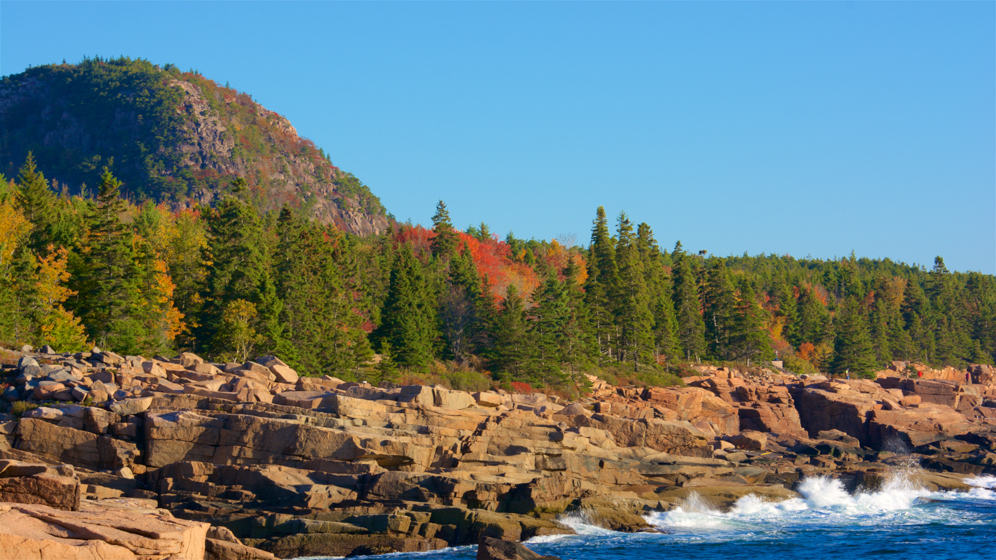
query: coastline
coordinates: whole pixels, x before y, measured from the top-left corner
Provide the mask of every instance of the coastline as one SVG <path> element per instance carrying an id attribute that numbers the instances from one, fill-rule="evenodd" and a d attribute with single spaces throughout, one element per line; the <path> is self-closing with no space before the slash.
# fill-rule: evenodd
<path id="1" fill-rule="evenodd" d="M 927 490 L 966 490 L 965 478 L 996 473 L 992 375 L 971 385 L 939 378 L 910 380 L 884 372 L 878 380 L 832 380 L 781 374 L 770 369 L 757 376 L 724 368 L 704 368 L 682 388 L 611 387 L 595 378 L 591 396 L 573 404 L 539 394 L 467 393 L 436 387 L 355 384 L 331 378 L 300 378 L 274 358 L 241 364 L 208 364 L 190 354 L 171 360 L 128 358 L 101 352 L 70 356 L 37 354 L 2 373 L 34 396 L 59 397 L 83 387 L 89 396 L 107 394 L 97 407 L 61 401 L 25 411 L 20 419 L 0 418 L 0 459 L 47 465 L 72 464 L 83 508 L 131 500 L 131 507 L 211 529 L 216 549 L 238 547 L 245 558 L 337 556 L 426 551 L 477 543 L 482 536 L 518 541 L 573 532 L 560 516 L 582 513 L 590 524 L 623 532 L 655 531 L 646 518 L 686 507 L 693 495 L 713 509 L 724 511 L 749 494 L 771 501 L 798 499 L 802 481 L 830 475 L 847 492 L 878 489 L 915 457 L 924 469 L 914 479 Z"/>

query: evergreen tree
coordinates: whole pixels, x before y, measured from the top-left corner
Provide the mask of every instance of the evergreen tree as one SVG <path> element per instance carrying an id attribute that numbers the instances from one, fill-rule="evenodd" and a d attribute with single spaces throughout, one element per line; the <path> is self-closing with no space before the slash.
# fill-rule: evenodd
<path id="1" fill-rule="evenodd" d="M 653 316 L 646 281 L 644 265 L 631 223 L 625 213 L 621 213 L 618 219 L 617 240 L 615 251 L 618 270 L 613 291 L 614 309 L 618 335 L 617 344 L 617 359 L 621 362 L 625 361 L 633 364 L 634 371 L 638 370 L 640 364 L 647 364 L 653 360 Z"/>
<path id="2" fill-rule="evenodd" d="M 276 352 L 287 348 L 279 322 L 279 316 L 282 306 L 277 297 L 271 272 L 268 245 L 260 217 L 249 205 L 237 198 L 244 192 L 245 180 L 239 177 L 232 183 L 232 193 L 224 198 L 213 210 L 203 210 L 207 227 L 207 247 L 203 254 L 206 261 L 210 264 L 200 296 L 203 305 L 197 319 L 196 339 L 207 348 L 209 355 L 219 356 L 232 351 L 218 335 L 222 315 L 229 303 L 240 300 L 252 303 L 257 311 L 254 327 L 264 340 L 259 346 L 258 352 Z"/>
<path id="3" fill-rule="evenodd" d="M 496 314 L 491 331 L 494 343 L 489 354 L 488 365 L 498 379 L 512 381 L 527 379 L 533 357 L 534 347 L 529 339 L 524 310 L 524 303 L 515 286 L 510 285 L 500 309 Z"/>
<path id="4" fill-rule="evenodd" d="M 675 291 L 674 296 L 676 313 L 678 325 L 678 339 L 685 354 L 686 359 L 699 359 L 706 349 L 704 336 L 705 328 L 703 319 L 700 313 L 700 305 L 697 280 L 689 256 L 682 251 L 680 242 L 678 242 L 672 255 L 674 263 Z"/>
<path id="5" fill-rule="evenodd" d="M 412 245 L 406 244 L 398 249 L 391 275 L 390 287 L 383 314 L 383 322 L 379 330 L 379 339 L 389 343 L 394 353 L 394 360 L 400 366 L 406 369 L 424 370 L 432 359 L 435 323 L 433 299 L 423 272 L 422 265 L 414 255 Z"/>
<path id="6" fill-rule="evenodd" d="M 874 351 L 868 329 L 867 320 L 861 305 L 857 298 L 852 296 L 846 299 L 841 309 L 837 322 L 833 359 L 831 366 L 831 372 L 840 375 L 847 373 L 863 377 L 872 377 L 877 369 Z"/>
<path id="7" fill-rule="evenodd" d="M 659 361 L 662 357 L 669 360 L 679 359 L 681 355 L 677 335 L 678 329 L 672 294 L 673 290 L 670 277 L 665 274 L 664 256 L 659 247 L 648 224 L 642 222 L 637 229 L 637 242 L 644 268 L 654 326 L 653 333 L 655 361 Z"/>
<path id="8" fill-rule="evenodd" d="M 436 212 L 432 218 L 434 235 L 431 241 L 432 252 L 435 258 L 445 261 L 451 257 L 456 249 L 459 237 L 452 225 L 448 211 L 444 203 L 441 199 L 437 204 L 436 208 Z"/>
<path id="9" fill-rule="evenodd" d="M 744 359 L 749 367 L 752 360 L 770 359 L 771 355 L 770 338 L 766 329 L 766 314 L 757 300 L 757 293 L 752 280 L 744 274 L 737 277 L 736 295 L 734 300 L 733 319 L 728 338 L 730 359 L 735 360 Z"/>
<path id="10" fill-rule="evenodd" d="M 705 286 L 702 296 L 703 301 L 705 325 L 705 336 L 707 341 L 709 353 L 721 360 L 732 360 L 735 352 L 731 345 L 732 331 L 737 320 L 734 288 L 723 260 L 716 258 L 707 272 Z"/>
<path id="11" fill-rule="evenodd" d="M 609 235 L 608 224 L 604 208 L 599 206 L 593 226 L 587 261 L 588 269 L 588 277 L 585 285 L 586 301 L 588 305 L 593 329 L 602 355 L 612 359 L 612 350 L 615 340 L 614 304 L 610 299 L 616 284 L 616 271 L 615 252 L 612 241 Z"/>
<path id="12" fill-rule="evenodd" d="M 26 246 L 36 254 L 49 253 L 49 245 L 53 244 L 53 229 L 56 218 L 56 197 L 50 189 L 44 175 L 37 170 L 33 155 L 29 151 L 25 163 L 21 168 L 17 179 L 18 189 L 15 195 L 16 206 L 20 212 L 30 223 L 32 227 L 28 235 Z"/>
<path id="13" fill-rule="evenodd" d="M 88 264 L 80 279 L 80 290 L 77 313 L 98 346 L 113 348 L 121 353 L 140 354 L 143 350 L 144 325 L 141 317 L 142 279 L 138 266 L 139 256 L 135 236 L 121 220 L 126 206 L 119 196 L 121 183 L 105 168 L 99 187 L 96 206 L 89 229 L 88 246 L 85 252 L 85 259 Z"/>
<path id="14" fill-rule="evenodd" d="M 807 342 L 817 345 L 830 339 L 830 314 L 813 287 L 807 286 L 800 286 L 796 309 L 797 309 L 797 320 L 788 325 L 788 340 L 796 347 Z"/>
<path id="15" fill-rule="evenodd" d="M 440 298 L 440 308 L 439 315 L 448 355 L 461 362 L 466 362 L 476 347 L 476 341 L 480 325 L 481 287 L 476 266 L 468 247 L 463 244 L 463 249 L 454 256 L 450 262 L 448 281 Z"/>

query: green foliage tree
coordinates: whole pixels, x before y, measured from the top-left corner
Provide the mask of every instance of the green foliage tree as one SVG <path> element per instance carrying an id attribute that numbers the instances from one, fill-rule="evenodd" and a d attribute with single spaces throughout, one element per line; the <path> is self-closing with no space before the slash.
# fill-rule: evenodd
<path id="1" fill-rule="evenodd" d="M 877 369 L 874 351 L 869 333 L 866 316 L 861 304 L 855 296 L 846 299 L 841 309 L 837 324 L 831 372 L 840 375 L 847 373 L 863 377 L 873 377 Z"/>
<path id="2" fill-rule="evenodd" d="M 615 307 L 614 311 L 618 334 L 616 355 L 619 361 L 632 363 L 634 371 L 638 371 L 640 364 L 646 365 L 653 362 L 654 339 L 653 334 L 654 325 L 645 273 L 644 260 L 631 223 L 625 213 L 621 213 L 618 220 L 617 239 L 615 250 L 617 269 L 616 281 L 612 291 Z"/>
<path id="3" fill-rule="evenodd" d="M 678 339 L 685 354 L 686 359 L 697 359 L 703 355 L 706 348 L 704 335 L 705 331 L 705 324 L 700 312 L 700 303 L 697 278 L 691 263 L 691 258 L 681 248 L 679 241 L 672 255 L 674 263 L 675 289 L 674 297 L 678 326 Z"/>
<path id="4" fill-rule="evenodd" d="M 425 277 L 422 263 L 415 257 L 411 244 L 405 244 L 398 249 L 391 275 L 391 281 L 383 315 L 383 322 L 379 330 L 378 338 L 389 343 L 394 354 L 395 362 L 404 369 L 423 371 L 432 359 L 435 334 L 434 301 Z"/>

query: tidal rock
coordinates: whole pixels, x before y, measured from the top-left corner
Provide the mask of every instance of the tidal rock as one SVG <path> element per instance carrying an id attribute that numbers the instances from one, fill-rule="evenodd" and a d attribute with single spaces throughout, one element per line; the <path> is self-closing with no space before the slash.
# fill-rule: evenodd
<path id="1" fill-rule="evenodd" d="M 477 560 L 560 560 L 559 557 L 551 556 L 543 556 L 536 553 L 521 544 L 503 540 L 488 537 L 484 537 L 479 541 L 477 556 Z"/>

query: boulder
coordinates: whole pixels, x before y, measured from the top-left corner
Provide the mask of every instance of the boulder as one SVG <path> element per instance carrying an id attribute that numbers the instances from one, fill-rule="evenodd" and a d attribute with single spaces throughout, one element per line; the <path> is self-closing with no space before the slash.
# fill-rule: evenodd
<path id="1" fill-rule="evenodd" d="M 487 537 L 482 537 L 479 543 L 476 558 L 478 560 L 561 560 L 557 557 L 553 556 L 543 556 L 536 553 L 521 544 L 504 540 Z"/>
<path id="2" fill-rule="evenodd" d="M 46 505 L 57 509 L 68 510 L 79 510 L 81 495 L 80 481 L 75 477 L 72 466 L 64 465 L 57 467 L 41 464 L 35 464 L 12 460 L 0 460 L 0 502 Z"/>
<path id="3" fill-rule="evenodd" d="M 107 506 L 84 501 L 78 511 L 65 511 L 42 505 L 17 504 L 0 506 L 0 560 L 90 559 L 98 560 L 164 559 L 176 556 L 188 560 L 202 560 L 205 556 L 205 542 L 208 524 L 177 519 L 162 511 L 130 506 L 126 500 L 114 506 Z"/>
<path id="4" fill-rule="evenodd" d="M 148 410 L 152 403 L 154 397 L 137 398 L 129 399 L 113 403 L 109 405 L 111 411 L 122 416 L 129 415 L 139 414 Z"/>

